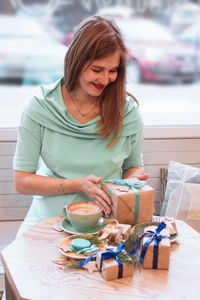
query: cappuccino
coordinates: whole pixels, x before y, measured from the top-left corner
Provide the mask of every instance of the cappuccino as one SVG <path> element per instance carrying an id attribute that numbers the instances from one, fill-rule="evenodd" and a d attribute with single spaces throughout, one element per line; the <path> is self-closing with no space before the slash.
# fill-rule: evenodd
<path id="1" fill-rule="evenodd" d="M 102 213 L 102 209 L 97 205 L 92 202 L 76 202 L 68 205 L 63 208 L 63 213 L 66 218 L 72 225 L 75 229 L 82 233 L 92 229 L 96 227 L 100 217 Z"/>
<path id="2" fill-rule="evenodd" d="M 75 213 L 73 214 L 82 215 L 88 215 L 92 214 L 97 213 L 99 212 L 100 208 L 99 206 L 91 203 L 82 203 L 78 202 L 80 203 L 75 203 L 71 204 L 68 208 L 69 211 Z"/>

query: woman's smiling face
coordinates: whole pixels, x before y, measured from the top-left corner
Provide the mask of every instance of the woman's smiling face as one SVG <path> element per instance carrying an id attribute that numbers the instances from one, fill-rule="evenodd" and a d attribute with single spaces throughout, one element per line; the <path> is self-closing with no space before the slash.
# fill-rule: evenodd
<path id="1" fill-rule="evenodd" d="M 116 50 L 113 54 L 101 59 L 98 59 L 94 60 L 88 67 L 88 63 L 85 65 L 79 79 L 79 83 L 76 89 L 83 94 L 84 94 L 91 97 L 96 97 L 100 96 L 106 86 L 116 80 L 118 75 L 118 70 L 120 62 L 120 51 Z"/>

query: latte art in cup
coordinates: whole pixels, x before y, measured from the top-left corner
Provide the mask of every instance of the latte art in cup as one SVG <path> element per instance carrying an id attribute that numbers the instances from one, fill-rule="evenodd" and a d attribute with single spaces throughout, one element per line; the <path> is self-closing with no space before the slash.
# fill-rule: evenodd
<path id="1" fill-rule="evenodd" d="M 73 227 L 81 233 L 83 233 L 96 227 L 99 220 L 102 214 L 102 210 L 101 207 L 96 204 L 92 202 L 75 202 L 63 207 L 63 213 L 65 218 L 71 223 Z"/>
<path id="2" fill-rule="evenodd" d="M 68 207 L 68 209 L 69 211 L 74 213 L 75 214 L 81 215 L 85 215 L 97 213 L 100 211 L 100 207 L 97 205 L 90 203 L 92 204 L 88 203 L 82 203 L 84 204 L 78 203 L 76 206 L 76 203 L 74 203 Z"/>

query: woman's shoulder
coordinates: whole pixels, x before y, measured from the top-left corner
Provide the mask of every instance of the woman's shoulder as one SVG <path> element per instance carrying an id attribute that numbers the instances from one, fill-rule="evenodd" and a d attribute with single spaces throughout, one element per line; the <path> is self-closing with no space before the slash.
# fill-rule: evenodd
<path id="1" fill-rule="evenodd" d="M 27 102 L 25 106 L 24 112 L 25 111 L 30 110 L 35 108 L 39 106 L 40 107 L 44 107 L 48 104 L 46 103 L 51 103 L 55 101 L 57 101 L 58 95 L 58 89 L 61 85 L 63 78 L 61 78 L 56 81 L 52 83 L 48 84 L 43 84 L 37 87 L 33 94 Z"/>
<path id="2" fill-rule="evenodd" d="M 38 89 L 35 92 L 34 96 L 37 97 L 41 98 L 44 97 L 44 98 L 55 91 L 61 84 L 63 80 L 63 77 L 60 78 L 54 82 L 49 84 L 44 84 L 40 85 Z"/>
<path id="3" fill-rule="evenodd" d="M 136 97 L 132 94 L 128 92 L 126 92 L 126 106 L 127 104 L 135 106 L 139 106 L 139 103 Z"/>
<path id="4" fill-rule="evenodd" d="M 137 100 L 132 94 L 128 93 L 126 95 L 126 99 L 124 116 L 123 129 L 122 136 L 126 136 L 133 135 L 140 131 L 143 127 L 143 123 L 139 108 L 138 102 Z"/>
<path id="5" fill-rule="evenodd" d="M 46 84 L 38 86 L 37 88 L 24 107 L 22 115 L 23 118 L 30 118 L 36 121 L 36 122 L 40 122 L 40 119 L 46 118 L 47 115 L 52 116 L 53 113 L 58 110 L 59 106 L 58 101 L 59 96 L 58 89 L 61 84 L 62 80 L 62 78 L 60 78 L 60 79 L 50 84 Z"/>
<path id="6" fill-rule="evenodd" d="M 129 114 L 131 111 L 135 111 L 134 112 L 139 110 L 139 103 L 137 99 L 131 94 L 127 92 L 126 93 L 125 108 L 125 116 L 128 112 Z"/>

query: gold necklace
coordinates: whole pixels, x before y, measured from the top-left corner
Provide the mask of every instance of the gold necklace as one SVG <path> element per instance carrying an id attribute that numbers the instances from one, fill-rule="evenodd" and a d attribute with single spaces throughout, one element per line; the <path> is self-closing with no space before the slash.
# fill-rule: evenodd
<path id="1" fill-rule="evenodd" d="M 79 108 L 76 102 L 77 102 L 73 95 L 69 92 L 69 94 L 73 104 L 74 104 L 74 106 L 80 115 L 85 118 L 89 115 L 91 114 L 92 110 L 87 113 L 82 113 Z"/>

